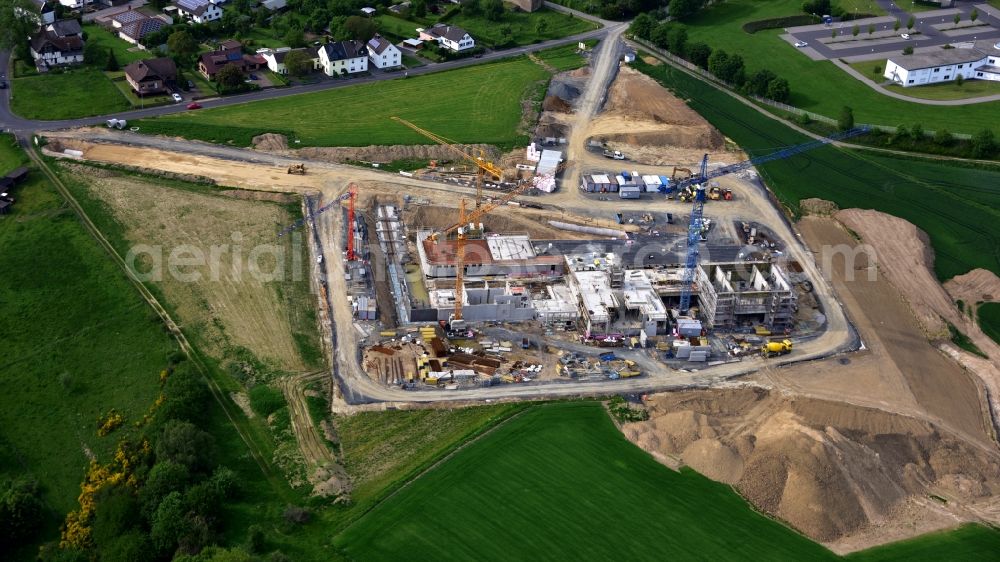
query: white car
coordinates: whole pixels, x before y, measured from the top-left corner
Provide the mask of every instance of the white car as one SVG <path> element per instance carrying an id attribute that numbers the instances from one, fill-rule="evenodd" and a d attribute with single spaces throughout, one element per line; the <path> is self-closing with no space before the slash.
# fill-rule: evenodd
<path id="1" fill-rule="evenodd" d="M 178 103 L 183 101 L 183 99 L 181 95 L 177 93 L 173 93 L 172 96 L 173 100 Z"/>
<path id="2" fill-rule="evenodd" d="M 795 43 L 794 44 L 795 47 L 800 48 L 804 47 L 808 45 L 807 42 L 803 41 L 799 41 Z"/>
<path id="3" fill-rule="evenodd" d="M 900 35 L 900 37 L 905 40 L 909 40 L 910 39 L 910 35 L 905 33 Z"/>

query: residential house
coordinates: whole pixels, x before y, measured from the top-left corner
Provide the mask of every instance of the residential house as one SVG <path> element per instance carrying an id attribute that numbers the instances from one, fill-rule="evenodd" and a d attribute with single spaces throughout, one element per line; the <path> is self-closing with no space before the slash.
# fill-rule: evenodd
<path id="1" fill-rule="evenodd" d="M 211 0 L 176 0 L 175 4 L 179 16 L 185 18 L 194 23 L 201 24 L 221 19 L 223 11 L 216 3 Z"/>
<path id="2" fill-rule="evenodd" d="M 34 12 L 31 14 L 40 26 L 52 23 L 55 19 L 55 6 L 56 4 L 54 0 L 32 0 L 34 7 Z M 19 8 L 14 8 L 15 13 L 19 15 L 23 15 L 23 10 Z"/>
<path id="3" fill-rule="evenodd" d="M 289 53 L 299 51 L 304 52 L 308 58 L 312 61 L 312 66 L 314 70 L 320 67 L 320 61 L 317 47 L 294 49 L 287 47 L 283 47 L 275 49 L 261 49 L 256 52 L 264 58 L 269 69 L 277 74 L 287 75 L 288 71 L 284 63 L 285 58 Z"/>
<path id="4" fill-rule="evenodd" d="M 381 69 L 398 67 L 402 65 L 401 55 L 401 51 L 388 40 L 377 34 L 367 42 L 368 56 L 374 66 Z"/>
<path id="5" fill-rule="evenodd" d="M 287 0 L 262 0 L 260 3 L 262 6 L 272 12 L 280 10 L 287 6 Z"/>
<path id="6" fill-rule="evenodd" d="M 331 42 L 320 47 L 319 52 L 320 65 L 327 76 L 337 76 L 368 71 L 368 60 L 367 51 L 363 43 L 351 40 L 349 41 Z"/>
<path id="7" fill-rule="evenodd" d="M 138 95 L 145 95 L 163 93 L 167 92 L 175 85 L 177 77 L 177 69 L 173 60 L 169 56 L 137 61 L 128 65 L 124 69 L 126 79 Z"/>
<path id="8" fill-rule="evenodd" d="M 513 4 L 521 10 L 525 12 L 533 12 L 538 10 L 542 8 L 544 4 L 543 0 L 508 0 Z"/>
<path id="9" fill-rule="evenodd" d="M 112 16 L 111 21 L 112 29 L 118 32 L 120 38 L 130 43 L 137 45 L 142 48 L 146 46 L 141 42 L 146 36 L 159 30 L 168 25 L 168 22 L 158 16 L 152 18 L 140 12 L 134 10 L 128 9 Z"/>
<path id="10" fill-rule="evenodd" d="M 961 76 L 965 79 L 1000 81 L 1000 42 L 979 41 L 971 48 L 962 48 L 946 49 L 911 55 L 895 56 L 887 61 L 884 73 L 884 77 L 905 87 L 944 82 L 950 82 Z"/>
<path id="11" fill-rule="evenodd" d="M 465 30 L 456 26 L 447 25 L 439 23 L 428 29 L 424 29 L 418 28 L 419 38 L 425 41 L 435 41 L 440 45 L 452 51 L 457 52 L 463 51 L 471 49 L 475 46 L 475 41 Z"/>
<path id="12" fill-rule="evenodd" d="M 213 81 L 218 70 L 227 65 L 237 65 L 243 73 L 257 70 L 268 64 L 264 56 L 256 53 L 252 54 L 243 54 L 241 42 L 234 40 L 229 40 L 221 43 L 218 50 L 201 55 L 198 66 L 200 74 Z"/>
<path id="13" fill-rule="evenodd" d="M 36 68 L 40 71 L 45 71 L 51 67 L 82 63 L 84 59 L 84 42 L 79 35 L 73 35 L 62 37 L 47 28 L 42 28 L 30 38 L 30 53 L 35 62 Z"/>
<path id="14" fill-rule="evenodd" d="M 82 39 L 83 35 L 82 28 L 78 20 L 74 19 L 63 19 L 61 20 L 55 21 L 45 26 L 45 30 L 56 34 L 56 36 L 65 38 L 75 36 Z"/>

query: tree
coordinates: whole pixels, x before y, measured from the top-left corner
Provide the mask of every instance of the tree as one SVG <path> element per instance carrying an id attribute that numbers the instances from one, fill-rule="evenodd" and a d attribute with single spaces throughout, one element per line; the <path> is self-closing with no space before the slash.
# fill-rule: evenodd
<path id="1" fill-rule="evenodd" d="M 645 39 L 649 39 L 652 32 L 656 25 L 656 20 L 648 13 L 640 13 L 633 21 L 630 26 L 630 32 L 633 36 Z"/>
<path id="2" fill-rule="evenodd" d="M 868 34 L 871 35 L 874 33 L 875 29 L 875 25 L 873 24 L 869 24 L 868 29 Z"/>
<path id="3" fill-rule="evenodd" d="M 728 57 L 727 63 L 725 66 L 725 76 L 724 80 L 736 86 L 742 86 L 746 80 L 744 62 L 741 56 L 735 54 Z"/>
<path id="4" fill-rule="evenodd" d="M 150 546 L 149 540 L 143 532 L 139 531 L 132 531 L 118 537 L 108 546 L 101 548 L 101 560 L 113 560 L 117 562 L 144 562 L 149 560 Z"/>
<path id="5" fill-rule="evenodd" d="M 687 31 L 685 26 L 678 24 L 679 25 L 672 26 L 668 33 L 667 40 L 667 47 L 668 51 L 678 56 L 683 56 L 685 49 L 688 37 Z"/>
<path id="6" fill-rule="evenodd" d="M 956 13 L 953 19 L 954 23 L 957 25 L 961 21 L 961 17 L 960 13 Z"/>
<path id="7" fill-rule="evenodd" d="M 108 61 L 108 51 L 100 44 L 96 41 L 88 41 L 84 47 L 84 62 L 87 64 L 96 68 L 106 68 Z"/>
<path id="8" fill-rule="evenodd" d="M 372 38 L 378 32 L 377 20 L 356 16 L 349 16 L 344 23 L 344 30 L 350 39 L 366 42 Z"/>
<path id="9" fill-rule="evenodd" d="M 854 118 L 853 111 L 849 106 L 844 106 L 839 114 L 837 123 L 840 130 L 845 131 L 854 128 Z"/>
<path id="10" fill-rule="evenodd" d="M 682 20 L 696 13 L 703 5 L 703 0 L 670 0 L 668 7 L 668 12 L 671 17 L 677 20 Z"/>
<path id="11" fill-rule="evenodd" d="M 913 47 L 911 46 L 906 46 L 902 51 L 903 56 L 904 55 L 912 55 L 914 51 Z"/>
<path id="12" fill-rule="evenodd" d="M 288 46 L 292 48 L 300 48 L 306 46 L 303 32 L 301 28 L 295 27 L 289 27 L 283 37 L 283 42 Z"/>
<path id="13" fill-rule="evenodd" d="M 716 49 L 711 54 L 708 60 L 708 71 L 721 79 L 722 78 L 721 74 L 725 73 L 728 64 L 729 56 L 723 49 Z"/>
<path id="14" fill-rule="evenodd" d="M 0 48 L 12 50 L 19 59 L 29 60 L 28 38 L 36 31 L 37 25 L 35 18 L 38 8 L 32 0 L 0 0 Z"/>
<path id="15" fill-rule="evenodd" d="M 776 101 L 784 103 L 788 101 L 790 97 L 790 88 L 786 79 L 778 77 L 772 80 L 767 86 L 766 97 Z"/>
<path id="16" fill-rule="evenodd" d="M 654 28 L 651 32 L 650 40 L 657 46 L 666 49 L 668 46 L 672 27 L 677 24 L 670 22 L 663 22 Z"/>
<path id="17" fill-rule="evenodd" d="M 898 32 L 901 26 L 901 24 L 899 20 L 897 18 L 894 23 L 894 31 Z"/>
<path id="18" fill-rule="evenodd" d="M 977 8 L 973 8 L 970 13 L 970 21 L 974 22 L 978 19 L 978 15 L 979 15 Z"/>
<path id="19" fill-rule="evenodd" d="M 538 19 L 536 26 L 536 33 L 540 36 L 544 36 L 548 30 L 548 21 L 545 19 Z"/>
<path id="20" fill-rule="evenodd" d="M 263 552 L 266 548 L 264 532 L 260 525 L 254 524 L 248 528 L 246 544 L 246 548 L 250 553 L 259 554 Z"/>
<path id="21" fill-rule="evenodd" d="M 309 73 L 313 67 L 312 61 L 305 52 L 298 50 L 294 50 L 285 54 L 284 64 L 289 74 L 296 77 L 302 77 Z"/>
<path id="22" fill-rule="evenodd" d="M 873 82 L 876 77 L 880 75 L 882 71 L 882 67 L 879 65 L 875 65 L 873 68 Z"/>
<path id="23" fill-rule="evenodd" d="M 178 62 L 189 62 L 198 51 L 198 43 L 190 33 L 186 30 L 180 30 L 171 33 L 167 40 L 168 50 Z"/>
<path id="24" fill-rule="evenodd" d="M 703 69 L 707 69 L 709 57 L 712 55 L 712 49 L 707 44 L 699 42 L 688 44 L 686 52 L 687 52 L 687 58 L 690 62 Z"/>
<path id="25" fill-rule="evenodd" d="M 188 422 L 175 420 L 167 422 L 156 442 L 155 451 L 157 462 L 171 461 L 185 466 L 193 473 L 206 472 L 212 467 L 214 455 L 214 440 L 210 435 Z"/>
<path id="26" fill-rule="evenodd" d="M 113 72 L 118 71 L 120 67 L 113 49 L 109 49 L 109 53 L 107 63 L 105 69 L 108 71 Z"/>
<path id="27" fill-rule="evenodd" d="M 145 484 L 140 490 L 139 497 L 144 514 L 148 517 L 154 513 L 162 499 L 173 492 L 180 492 L 186 488 L 190 480 L 190 471 L 186 465 L 167 459 L 156 463 L 150 471 Z"/>
<path id="28" fill-rule="evenodd" d="M 838 33 L 837 29 L 832 29 L 831 32 L 831 38 L 835 40 L 838 34 Z"/>
<path id="29" fill-rule="evenodd" d="M 502 40 L 502 44 L 507 44 L 512 41 L 513 33 L 512 27 L 508 24 L 505 24 L 500 27 L 500 35 Z"/>
<path id="30" fill-rule="evenodd" d="M 175 549 L 178 541 L 186 526 L 186 515 L 182 497 L 179 492 L 173 492 L 166 497 L 158 507 L 151 521 L 150 537 L 155 548 L 163 554 L 171 554 Z"/>
<path id="31" fill-rule="evenodd" d="M 953 142 L 953 137 L 951 133 L 946 129 L 940 129 L 935 132 L 934 139 L 935 143 L 941 146 L 950 146 Z"/>
<path id="32" fill-rule="evenodd" d="M 984 129 L 974 135 L 971 140 L 971 154 L 973 158 L 988 158 L 994 155 L 997 150 L 997 143 L 993 131 L 989 129 Z"/>
<path id="33" fill-rule="evenodd" d="M 925 136 L 925 133 L 923 129 L 921 124 L 917 123 L 912 126 L 910 130 L 910 134 L 913 139 L 917 141 L 923 140 Z"/>
<path id="34" fill-rule="evenodd" d="M 426 0 L 411 0 L 411 14 L 416 17 L 422 18 L 426 16 L 427 10 Z"/>
<path id="35" fill-rule="evenodd" d="M 908 20 L 907 23 L 907 29 L 911 31 L 915 24 L 915 17 L 911 15 Z"/>
<path id="36" fill-rule="evenodd" d="M 827 15 L 831 13 L 832 9 L 830 0 L 808 0 L 802 4 L 802 11 L 807 14 L 820 15 Z"/>
<path id="37" fill-rule="evenodd" d="M 958 74 L 955 78 L 955 85 L 958 87 L 962 87 L 964 83 L 965 80 L 963 75 L 962 74 Z"/>
<path id="38" fill-rule="evenodd" d="M 855 24 L 854 25 L 852 29 L 852 34 L 855 38 L 859 35 L 860 31 L 859 25 Z"/>
<path id="39" fill-rule="evenodd" d="M 892 137 L 892 142 L 897 142 L 905 140 L 910 137 L 909 132 L 905 125 L 901 125 L 897 126 L 895 131 Z"/>
<path id="40" fill-rule="evenodd" d="M 12 547 L 22 544 L 36 533 L 42 523 L 43 509 L 42 504 L 38 497 L 37 483 L 33 480 L 24 477 L 13 480 L 6 480 L 0 483 L 0 547 Z"/>
<path id="41" fill-rule="evenodd" d="M 503 19 L 504 8 L 502 0 L 481 0 L 481 6 L 484 17 L 490 21 L 499 21 Z"/>
<path id="42" fill-rule="evenodd" d="M 777 77 L 772 71 L 765 69 L 757 71 L 748 78 L 746 85 L 747 91 L 758 96 L 763 96 L 767 95 L 769 84 Z"/>
<path id="43" fill-rule="evenodd" d="M 129 490 L 120 485 L 105 488 L 97 497 L 93 523 L 91 527 L 91 535 L 98 548 L 102 549 L 111 545 L 122 535 L 134 528 L 139 520 L 140 511 L 137 501 Z"/>
<path id="44" fill-rule="evenodd" d="M 199 375 L 189 368 L 183 366 L 176 369 L 168 378 L 164 386 L 165 402 L 156 410 L 156 417 L 153 424 L 155 428 L 170 420 L 182 420 L 197 423 L 204 421 L 208 402 L 211 398 L 208 388 Z M 242 75 L 238 80 L 242 83 Z"/>

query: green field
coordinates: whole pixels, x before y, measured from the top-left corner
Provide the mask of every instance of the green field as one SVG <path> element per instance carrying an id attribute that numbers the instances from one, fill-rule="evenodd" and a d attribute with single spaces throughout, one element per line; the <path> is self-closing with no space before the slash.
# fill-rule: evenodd
<path id="1" fill-rule="evenodd" d="M 543 50 L 536 53 L 537 57 L 546 63 L 560 71 L 572 70 L 587 65 L 587 59 L 579 53 L 577 45 L 567 45 L 565 46 L 552 48 Z M 596 43 L 596 41 L 587 41 L 588 46 L 592 48 Z"/>
<path id="2" fill-rule="evenodd" d="M 1000 192 L 1000 169 L 964 167 L 956 164 L 824 147 L 784 160 L 770 162 L 758 168 L 771 189 L 793 213 L 797 213 L 799 199 L 815 197 L 831 200 L 843 208 L 872 208 L 909 220 L 929 234 L 936 255 L 935 272 L 942 281 L 980 266 L 1000 274 Z M 674 92 L 751 155 L 763 155 L 784 147 L 808 141 L 807 137 L 741 103 L 714 87 L 668 65 L 650 66 L 638 58 L 634 67 L 659 80 Z"/>
<path id="3" fill-rule="evenodd" d="M 990 303 L 984 303 L 980 304 L 977 310 L 978 320 L 981 329 L 990 337 L 1000 345 L 1000 303 L 994 302 Z"/>
<path id="4" fill-rule="evenodd" d="M 138 125 L 143 133 L 162 134 L 249 146 L 253 136 L 266 132 L 284 133 L 301 141 L 300 146 L 363 146 L 371 144 L 428 144 L 429 140 L 389 118 L 397 115 L 435 133 L 460 142 L 479 142 L 509 146 L 526 140 L 515 133 L 522 114 L 521 101 L 532 85 L 549 77 L 546 71 L 525 57 L 478 65 L 442 73 L 367 84 L 195 112 L 183 113 L 139 121 Z"/>
<path id="5" fill-rule="evenodd" d="M 51 120 L 69 119 L 95 115 L 103 115 L 130 109 L 130 105 L 114 85 L 101 70 L 85 67 L 78 67 L 59 74 L 49 74 L 17 78 L 12 81 L 11 110 L 23 118 Z"/>
<path id="6" fill-rule="evenodd" d="M 464 28 L 476 40 L 476 44 L 494 48 L 500 45 L 506 47 L 526 45 L 577 34 L 592 30 L 598 27 L 596 23 L 546 8 L 530 13 L 505 11 L 501 20 L 497 22 L 490 21 L 482 17 L 469 17 L 461 13 L 451 18 L 448 23 Z M 500 30 L 503 25 L 509 25 L 512 32 L 511 44 L 504 44 Z M 539 21 L 544 21 L 546 26 L 545 32 L 539 32 L 537 26 Z"/>
<path id="7" fill-rule="evenodd" d="M 115 54 L 116 60 L 121 67 L 135 61 L 154 57 L 155 55 L 149 51 L 140 49 L 100 26 L 95 24 L 89 24 L 82 27 L 86 35 L 86 39 L 88 46 L 96 43 L 102 47 L 104 51 L 113 50 Z"/>
<path id="8" fill-rule="evenodd" d="M 848 14 L 861 14 L 884 15 L 885 11 L 873 0 L 833 0 L 832 3 L 834 7 L 839 9 Z"/>
<path id="9" fill-rule="evenodd" d="M 846 557 L 846 561 L 855 562 L 925 561 L 946 560 L 968 562 L 981 561 L 985 562 L 995 560 L 1000 549 L 1000 532 L 977 525 L 966 525 L 954 531 L 935 533 L 870 549 L 852 554 Z"/>
<path id="10" fill-rule="evenodd" d="M 834 558 L 825 548 L 751 509 L 732 489 L 689 470 L 673 472 L 623 438 L 598 402 L 568 402 L 535 407 L 500 426 L 394 495 L 335 538 L 335 543 L 350 559 L 389 560 L 405 556 L 408 560 L 617 559 L 678 559 L 733 560 L 735 556 L 749 560 L 821 560 Z"/>
<path id="11" fill-rule="evenodd" d="M 1000 122 L 1000 101 L 968 106 L 940 106 L 930 111 L 927 106 L 894 99 L 874 91 L 867 85 L 848 75 L 829 61 L 813 61 L 777 37 L 784 32 L 780 29 L 762 31 L 751 35 L 742 30 L 742 25 L 747 22 L 801 13 L 801 2 L 797 0 L 777 0 L 766 2 L 751 0 L 731 0 L 714 5 L 688 20 L 689 42 L 704 42 L 715 48 L 742 55 L 749 74 L 761 68 L 767 68 L 788 80 L 791 88 L 790 105 L 835 118 L 843 105 L 854 108 L 856 122 L 895 126 L 901 123 L 921 123 L 926 130 L 948 129 L 953 132 L 973 134 L 989 124 Z M 870 69 L 863 72 L 870 76 Z"/>
<path id="12" fill-rule="evenodd" d="M 0 219 L 0 271 L 0 329 L 4 335 L 6 353 L 0 364 L 0 438 L 6 449 L 0 457 L 0 473 L 26 474 L 38 478 L 51 517 L 42 531 L 43 538 L 52 539 L 64 514 L 75 506 L 89 451 L 105 462 L 123 430 L 102 439 L 96 436 L 97 418 L 115 407 L 125 415 L 129 425 L 142 417 L 159 392 L 159 372 L 167 367 L 168 356 L 178 348 L 163 330 L 160 321 L 85 230 L 42 174 L 33 170 L 30 181 L 15 189 L 16 203 L 11 214 Z M 23 160 L 6 135 L 0 137 L 0 174 Z"/>

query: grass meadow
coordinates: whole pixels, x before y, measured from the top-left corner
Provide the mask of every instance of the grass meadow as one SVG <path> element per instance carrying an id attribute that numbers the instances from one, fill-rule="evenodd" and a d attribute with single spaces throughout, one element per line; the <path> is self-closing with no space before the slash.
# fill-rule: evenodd
<path id="1" fill-rule="evenodd" d="M 1000 343 L 1000 302 L 992 302 L 990 303 L 983 303 L 979 305 L 977 311 L 979 324 L 982 330 L 997 343 Z"/>

